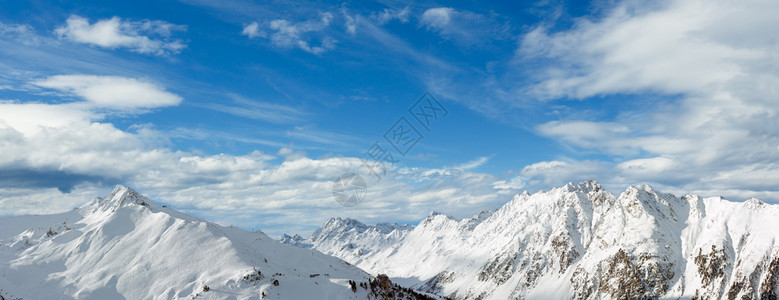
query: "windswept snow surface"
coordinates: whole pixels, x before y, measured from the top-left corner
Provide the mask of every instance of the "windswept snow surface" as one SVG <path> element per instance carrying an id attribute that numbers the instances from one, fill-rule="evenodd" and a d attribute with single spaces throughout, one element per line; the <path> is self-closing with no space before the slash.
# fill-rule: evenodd
<path id="1" fill-rule="evenodd" d="M 309 239 L 288 238 L 286 242 L 313 249 L 344 259 L 373 274 L 386 273 L 394 280 L 414 283 L 417 290 L 435 293 L 457 299 L 613 299 L 658 298 L 749 299 L 775 299 L 779 294 L 779 206 L 767 204 L 753 198 L 745 202 L 731 202 L 718 197 L 705 199 L 692 195 L 680 197 L 658 192 L 646 185 L 632 186 L 616 198 L 592 180 L 530 195 L 526 193 L 517 196 L 498 210 L 482 212 L 471 218 L 456 220 L 443 214 L 433 213 L 413 228 L 398 226 L 384 231 L 349 219 L 331 219 Z"/>
<path id="2" fill-rule="evenodd" d="M 358 286 L 354 292 L 348 281 L 367 284 L 372 277 L 363 271 L 341 260 L 315 251 L 282 244 L 259 232 L 250 232 L 237 228 L 220 226 L 158 205 L 127 187 L 117 186 L 115 190 L 104 198 L 97 198 L 75 210 L 59 215 L 0 217 L 0 296 L 6 299 L 175 299 L 263 299 L 297 299 L 378 299 L 371 289 Z"/>

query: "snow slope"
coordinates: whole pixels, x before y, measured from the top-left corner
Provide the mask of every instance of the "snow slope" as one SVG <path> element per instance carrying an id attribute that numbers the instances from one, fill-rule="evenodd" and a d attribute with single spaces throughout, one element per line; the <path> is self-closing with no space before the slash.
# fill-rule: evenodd
<path id="1" fill-rule="evenodd" d="M 702 198 L 692 195 L 681 197 L 660 193 L 645 185 L 630 187 L 617 197 L 604 190 L 595 182 L 589 181 L 534 194 L 518 195 L 498 210 L 483 212 L 472 218 L 457 220 L 442 214 L 431 214 L 414 228 L 367 234 L 373 228 L 355 221 L 331 220 L 309 239 L 296 238 L 293 243 L 342 258 L 371 273 L 387 273 L 393 280 L 414 283 L 416 289 L 458 299 L 625 299 L 644 298 L 775 299 L 779 294 L 779 206 L 766 204 L 755 199 L 744 202 L 732 202 L 719 198 Z"/>
<path id="2" fill-rule="evenodd" d="M 375 278 L 342 260 L 309 250 L 282 244 L 259 232 L 250 232 L 237 228 L 220 226 L 158 205 L 127 187 L 118 186 L 104 198 L 97 198 L 75 210 L 58 215 L 0 217 L 0 296 L 4 299 L 182 299 L 366 299 L 404 298 L 415 299 L 421 295 L 408 292 L 382 278 Z"/>

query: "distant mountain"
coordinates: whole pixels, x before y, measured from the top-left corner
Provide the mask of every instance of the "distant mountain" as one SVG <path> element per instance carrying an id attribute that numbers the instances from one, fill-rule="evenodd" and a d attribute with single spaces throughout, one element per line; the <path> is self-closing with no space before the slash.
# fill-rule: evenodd
<path id="1" fill-rule="evenodd" d="M 369 226 L 351 218 L 331 218 L 323 226 L 315 231 L 309 239 L 304 239 L 298 235 L 293 236 L 283 235 L 280 242 L 304 248 L 314 248 L 328 255 L 338 257 L 356 264 L 364 257 L 370 253 L 396 245 L 398 241 L 414 228 L 414 226 L 383 223 Z"/>
<path id="2" fill-rule="evenodd" d="M 237 228 L 220 226 L 158 205 L 127 187 L 118 186 L 104 198 L 98 198 L 73 211 L 57 215 L 0 217 L 0 299 L 288 299 L 425 299 L 425 296 L 394 284 L 385 276 L 373 276 L 339 259 L 313 251 L 282 244 L 259 232 L 250 232 Z"/>
<path id="3" fill-rule="evenodd" d="M 658 192 L 646 185 L 630 187 L 616 198 L 592 180 L 533 194 L 518 195 L 498 210 L 482 212 L 471 218 L 456 220 L 443 214 L 433 213 L 414 227 L 367 226 L 355 220 L 331 219 L 308 239 L 297 238 L 284 241 L 344 259 L 373 274 L 385 273 L 395 280 L 412 284 L 415 289 L 457 299 L 643 299 L 671 298 L 700 299 L 778 299 L 779 285 L 779 206 L 766 204 L 753 198 L 745 202 L 732 202 L 719 198 L 702 198 L 692 195 L 680 197 Z"/>

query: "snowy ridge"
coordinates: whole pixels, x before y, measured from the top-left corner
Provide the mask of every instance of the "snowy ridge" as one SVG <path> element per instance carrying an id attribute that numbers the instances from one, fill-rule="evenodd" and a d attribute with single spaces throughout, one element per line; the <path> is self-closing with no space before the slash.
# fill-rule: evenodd
<path id="1" fill-rule="evenodd" d="M 416 289 L 458 299 L 570 299 L 698 298 L 703 299 L 775 299 L 779 294 L 779 206 L 766 204 L 756 199 L 740 202 L 731 202 L 718 197 L 705 199 L 692 195 L 681 197 L 660 193 L 645 184 L 631 187 L 617 197 L 603 189 L 593 180 L 532 194 L 518 195 L 498 210 L 483 212 L 471 218 L 456 220 L 441 214 L 431 214 L 411 230 L 398 232 L 389 245 L 382 237 L 344 233 L 344 227 L 323 226 L 313 238 L 299 243 L 346 260 L 373 274 L 386 273 L 393 279 L 415 284 Z M 350 243 L 371 250 L 360 255 L 348 250 Z"/>
<path id="2" fill-rule="evenodd" d="M 384 223 L 369 226 L 350 218 L 331 218 L 320 228 L 315 231 L 309 239 L 304 239 L 298 235 L 291 237 L 287 235 L 282 235 L 281 242 L 305 248 L 314 248 L 326 254 L 344 259 L 348 257 L 352 263 L 360 262 L 363 256 L 384 250 L 394 245 L 410 231 L 414 228 L 413 226 Z"/>
<path id="3" fill-rule="evenodd" d="M 220 226 L 158 205 L 128 187 L 118 186 L 104 198 L 97 198 L 75 210 L 58 215 L 4 217 L 0 219 L 0 299 L 194 299 L 425 299 L 420 295 L 403 289 L 382 276 L 374 277 L 343 261 L 314 251 L 281 244 L 260 232 L 250 232 L 237 228 Z"/>

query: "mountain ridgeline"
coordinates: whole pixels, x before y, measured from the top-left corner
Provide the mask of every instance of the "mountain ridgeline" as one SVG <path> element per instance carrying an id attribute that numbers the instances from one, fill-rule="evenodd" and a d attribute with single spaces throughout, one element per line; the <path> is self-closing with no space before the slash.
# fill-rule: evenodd
<path id="1" fill-rule="evenodd" d="M 498 210 L 482 212 L 471 218 L 459 220 L 434 212 L 414 227 L 384 224 L 369 226 L 352 219 L 331 219 L 308 239 L 285 236 L 283 242 L 319 251 L 345 260 L 373 274 L 388 274 L 393 280 L 405 283 L 417 290 L 457 299 L 654 299 L 663 298 L 704 299 L 776 299 L 779 294 L 779 207 L 753 199 L 742 202 L 731 202 L 718 197 L 706 198 L 690 195 L 679 197 L 658 192 L 646 185 L 630 187 L 618 197 L 606 191 L 592 180 L 532 194 L 518 195 Z"/>
<path id="2" fill-rule="evenodd" d="M 384 275 L 373 276 L 341 260 L 315 251 L 282 244 L 261 232 L 251 232 L 231 226 L 227 227 L 208 222 L 156 204 L 128 187 L 118 186 L 108 196 L 94 200 L 72 211 L 54 215 L 0 217 L 0 300 L 15 299 L 437 299 L 397 285 Z"/>

